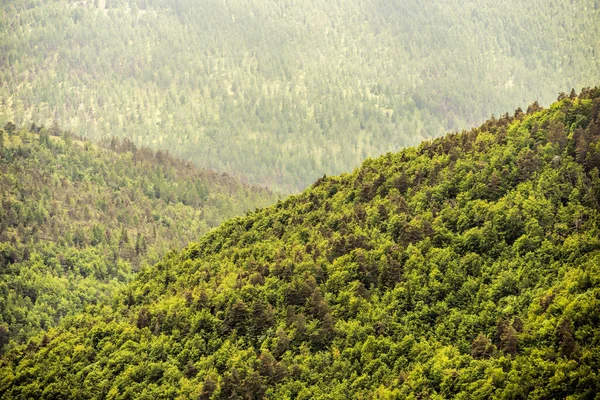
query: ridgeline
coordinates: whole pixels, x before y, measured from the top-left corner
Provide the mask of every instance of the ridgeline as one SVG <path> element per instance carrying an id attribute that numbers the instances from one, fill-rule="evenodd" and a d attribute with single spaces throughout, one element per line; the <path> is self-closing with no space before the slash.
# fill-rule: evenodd
<path id="1" fill-rule="evenodd" d="M 533 103 L 526 111 L 491 119 L 472 131 L 453 134 L 366 162 L 353 173 L 319 179 L 308 189 L 273 206 L 228 221 L 179 252 L 172 252 L 156 265 L 143 267 L 133 282 L 117 294 L 110 305 L 92 307 L 4 355 L 0 372 L 0 395 L 4 398 L 170 398 L 231 399 L 504 398 L 593 398 L 600 390 L 600 203 L 600 88 L 562 97 L 546 110 Z"/>

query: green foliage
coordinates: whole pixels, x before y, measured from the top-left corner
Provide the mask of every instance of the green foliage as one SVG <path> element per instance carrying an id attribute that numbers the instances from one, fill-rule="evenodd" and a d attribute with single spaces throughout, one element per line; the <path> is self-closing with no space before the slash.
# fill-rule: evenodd
<path id="1" fill-rule="evenodd" d="M 597 159 L 600 140 L 600 89 L 587 89 L 578 97 L 566 98 L 546 109 L 492 119 L 477 129 L 444 137 L 401 152 L 369 160 L 353 173 L 319 179 L 312 187 L 273 206 L 227 222 L 179 252 L 172 252 L 154 266 L 143 267 L 133 282 L 115 296 L 110 306 L 93 306 L 3 357 L 0 393 L 4 398 L 185 398 L 220 399 L 299 398 L 303 399 L 374 398 L 539 398 L 593 399 L 600 390 L 600 238 L 600 182 Z"/>
<path id="2" fill-rule="evenodd" d="M 0 158 L 0 350 L 12 339 L 16 344 L 25 342 L 31 335 L 56 325 L 62 317 L 82 310 L 88 305 L 106 302 L 112 293 L 125 284 L 141 266 L 156 263 L 169 249 L 182 247 L 225 219 L 270 202 L 275 198 L 267 191 L 246 186 L 229 177 L 198 169 L 165 153 L 156 153 L 145 148 L 138 149 L 129 141 L 110 140 L 100 147 L 79 139 L 55 126 L 49 129 L 34 125 L 29 129 L 16 130 L 15 125 L 7 124 L 1 132 L 5 138 Z"/>
<path id="3" fill-rule="evenodd" d="M 80 135 L 95 139 L 115 134 L 154 149 L 166 149 L 205 168 L 223 171 L 290 193 L 306 187 L 318 176 L 349 171 L 365 159 L 481 123 L 487 116 L 525 105 L 535 98 L 548 105 L 555 93 L 599 82 L 600 30 L 598 0 L 502 0 L 432 0 L 329 1 L 325 0 L 286 1 L 262 0 L 199 1 L 195 0 L 16 0 L 0 2 L 0 55 L 3 66 L 0 70 L 0 125 L 10 120 L 20 125 L 36 121 L 49 125 L 55 120 Z"/>
<path id="4" fill-rule="evenodd" d="M 600 183 L 598 158 L 600 138 L 600 89 L 585 89 L 579 97 L 565 98 L 548 108 L 490 120 L 477 129 L 431 141 L 399 153 L 368 160 L 354 173 L 320 179 L 310 188 L 275 205 L 226 222 L 180 252 L 172 252 L 153 267 L 143 266 L 134 280 L 114 296 L 111 305 L 96 305 L 5 355 L 1 365 L 0 395 L 6 398 L 201 398 L 205 399 L 314 398 L 594 398 L 600 389 L 600 345 L 598 309 L 600 305 Z M 5 260 L 13 256 L 10 248 L 2 248 Z"/>

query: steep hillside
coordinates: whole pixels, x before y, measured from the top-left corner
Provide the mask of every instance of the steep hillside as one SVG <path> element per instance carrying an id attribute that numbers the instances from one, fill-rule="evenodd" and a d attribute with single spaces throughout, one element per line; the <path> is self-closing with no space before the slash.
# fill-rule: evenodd
<path id="1" fill-rule="evenodd" d="M 485 398 L 511 399 L 592 398 L 600 391 L 600 178 L 600 89 L 585 89 L 579 97 L 563 98 L 546 110 L 536 105 L 489 121 L 475 130 L 454 134 L 366 162 L 354 173 L 320 179 L 309 189 L 274 206 L 229 221 L 181 251 L 142 271 L 108 306 L 93 307 L 4 356 L 1 369 L 0 394 L 5 398 L 198 398 L 202 399 Z"/>
<path id="2" fill-rule="evenodd" d="M 207 168 L 247 177 L 250 181 L 293 193 L 308 186 L 319 176 L 349 171 L 366 159 L 457 130 L 476 126 L 489 117 L 537 101 L 547 106 L 557 93 L 597 83 L 600 78 L 600 13 L 598 0 L 467 0 L 314 0 L 292 1 L 258 0 L 15 0 L 0 2 L 0 123 L 40 121 L 49 126 L 55 120 L 78 134 L 96 139 L 116 134 L 155 149 L 165 149 Z"/>
<path id="3" fill-rule="evenodd" d="M 200 170 L 165 153 L 155 153 L 146 149 L 138 149 L 130 142 L 111 141 L 102 146 L 95 146 L 55 127 L 48 129 L 33 126 L 29 129 L 20 130 L 8 123 L 0 133 L 0 348 L 10 340 L 22 342 L 31 335 L 55 325 L 63 316 L 83 309 L 86 305 L 100 303 L 132 277 L 132 273 L 145 264 L 154 264 L 171 248 L 180 248 L 199 237 L 221 221 L 249 210 L 274 202 L 274 196 L 265 190 L 248 187 L 227 176 Z"/>

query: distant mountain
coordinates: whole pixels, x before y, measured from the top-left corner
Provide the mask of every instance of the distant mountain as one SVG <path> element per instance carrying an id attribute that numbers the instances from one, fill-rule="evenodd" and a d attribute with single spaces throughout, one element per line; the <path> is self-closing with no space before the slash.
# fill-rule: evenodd
<path id="1" fill-rule="evenodd" d="M 336 174 L 356 168 L 363 160 L 457 130 L 476 126 L 489 117 L 536 101 L 548 106 L 558 92 L 596 84 L 600 79 L 600 13 L 598 0 L 549 1 L 545 0 L 429 0 L 314 0 L 292 1 L 258 0 L 13 0 L 0 3 L 0 124 L 42 122 L 49 126 L 55 121 L 80 135 L 95 139 L 113 135 L 128 138 L 136 144 L 169 151 L 202 167 L 226 172 L 281 191 L 298 192 L 324 174 Z"/>
<path id="2" fill-rule="evenodd" d="M 527 111 L 490 119 L 479 128 L 424 143 L 415 148 L 369 160 L 351 174 L 319 179 L 311 188 L 274 206 L 231 220 L 153 266 L 145 268 L 114 299 L 110 307 L 92 307 L 4 356 L 1 368 L 0 395 L 4 398 L 196 398 L 205 399 L 482 398 L 513 399 L 594 398 L 600 391 L 600 133 L 600 87 L 562 98 L 546 110 L 533 103 Z"/>
<path id="3" fill-rule="evenodd" d="M 0 344 L 4 346 L 10 340 L 20 343 L 39 331 L 55 326 L 63 316 L 85 309 L 87 305 L 105 303 L 112 293 L 132 278 L 134 272 L 144 265 L 156 263 L 168 251 L 198 238 L 223 220 L 275 201 L 274 195 L 267 191 L 243 185 L 231 177 L 202 170 L 162 152 L 156 153 L 145 148 L 138 149 L 129 141 L 112 140 L 102 145 L 95 145 L 61 130 L 56 125 L 49 129 L 33 126 L 29 129 L 19 129 L 8 123 L 0 132 Z"/>

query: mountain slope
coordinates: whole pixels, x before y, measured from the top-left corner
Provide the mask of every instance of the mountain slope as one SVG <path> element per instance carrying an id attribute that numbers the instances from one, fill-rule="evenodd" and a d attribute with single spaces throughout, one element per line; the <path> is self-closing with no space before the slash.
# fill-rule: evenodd
<path id="1" fill-rule="evenodd" d="M 600 389 L 600 279 L 600 177 L 600 89 L 587 89 L 577 98 L 564 98 L 545 110 L 534 104 L 526 112 L 490 120 L 477 129 L 452 135 L 370 161 L 352 173 L 318 180 L 311 188 L 276 205 L 227 222 L 178 253 L 172 253 L 153 267 L 143 268 L 135 280 L 115 298 L 111 306 L 92 308 L 3 357 L 0 390 L 3 398 L 199 398 L 203 399 L 262 398 L 335 399 L 344 398 L 593 398 Z"/>
<path id="2" fill-rule="evenodd" d="M 166 154 L 136 148 L 131 142 L 114 140 L 99 146 L 81 140 L 55 126 L 50 129 L 33 126 L 29 129 L 17 130 L 14 125 L 8 123 L 0 133 L 0 329 L 2 346 L 9 340 L 23 342 L 31 335 L 55 325 L 62 316 L 80 311 L 87 305 L 105 302 L 113 292 L 131 278 L 141 265 L 156 263 L 171 247 L 179 248 L 200 236 L 225 219 L 274 201 L 274 196 L 266 190 L 248 187 L 229 177 L 198 169 L 187 162 L 180 161 Z"/>
<path id="3" fill-rule="evenodd" d="M 475 126 L 490 116 L 537 100 L 547 106 L 558 92 L 594 84 L 600 79 L 600 28 L 598 0 L 551 1 L 433 0 L 348 0 L 341 2 L 310 0 L 290 2 L 255 0 L 202 1 L 192 0 L 52 0 L 16 0 L 0 4 L 0 100 L 0 123 L 40 121 L 49 126 L 54 120 L 78 134 L 96 139 L 115 134 L 155 149 L 166 149 L 203 167 L 248 177 L 249 181 L 292 192 L 306 187 L 319 176 L 352 170 L 366 158 L 393 151 L 454 130 Z"/>

